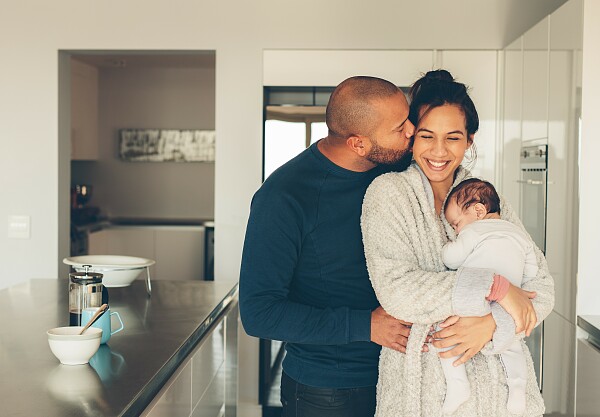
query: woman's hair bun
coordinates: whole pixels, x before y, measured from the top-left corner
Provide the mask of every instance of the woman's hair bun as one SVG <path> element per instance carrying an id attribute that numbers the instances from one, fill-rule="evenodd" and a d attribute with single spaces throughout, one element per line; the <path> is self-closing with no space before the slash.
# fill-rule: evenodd
<path id="1" fill-rule="evenodd" d="M 436 70 L 428 71 L 423 78 L 428 81 L 444 81 L 451 82 L 455 81 L 453 77 L 449 71 L 443 69 L 440 69 Z"/>

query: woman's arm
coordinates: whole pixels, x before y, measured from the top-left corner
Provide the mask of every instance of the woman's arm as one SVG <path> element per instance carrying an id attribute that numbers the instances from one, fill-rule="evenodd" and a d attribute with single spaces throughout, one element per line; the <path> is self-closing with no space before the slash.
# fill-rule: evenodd
<path id="1" fill-rule="evenodd" d="M 370 278 L 377 297 L 385 311 L 396 318 L 417 324 L 430 324 L 444 319 L 461 311 L 478 313 L 469 315 L 484 315 L 489 313 L 489 304 L 485 299 L 493 280 L 493 271 L 484 269 L 470 270 L 462 269 L 459 273 L 445 270 L 440 256 L 442 241 L 437 233 L 443 233 L 423 212 L 424 207 L 407 184 L 393 174 L 388 174 L 376 179 L 367 190 L 364 201 L 361 222 L 365 252 Z M 457 293 L 457 274 L 460 278 L 462 292 Z M 421 268 L 417 256 L 417 252 L 425 265 Z"/>

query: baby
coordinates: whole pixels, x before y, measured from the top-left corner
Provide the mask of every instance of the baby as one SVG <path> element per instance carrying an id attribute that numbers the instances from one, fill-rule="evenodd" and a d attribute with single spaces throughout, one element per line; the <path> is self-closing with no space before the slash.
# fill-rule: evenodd
<path id="1" fill-rule="evenodd" d="M 445 245 L 442 252 L 443 261 L 449 269 L 457 269 L 462 266 L 467 267 L 493 269 L 497 274 L 507 278 L 514 285 L 519 287 L 537 274 L 538 267 L 532 241 L 519 227 L 500 218 L 500 199 L 495 189 L 490 183 L 472 177 L 462 182 L 452 190 L 447 198 L 444 209 L 445 217 L 457 234 L 456 240 Z M 512 414 L 523 415 L 525 408 L 527 368 L 520 340 L 515 337 L 515 323 L 507 312 L 494 301 L 491 306 L 497 329 L 494 338 L 494 350 L 500 352 L 501 361 L 504 366 L 509 393 L 507 407 Z M 470 387 L 464 365 L 453 367 L 456 358 L 441 359 L 442 367 L 447 383 L 447 390 L 443 408 L 445 414 L 451 414 L 470 397 Z M 509 286 L 507 281 L 500 279 L 493 287 L 488 300 L 500 300 L 505 296 Z"/>

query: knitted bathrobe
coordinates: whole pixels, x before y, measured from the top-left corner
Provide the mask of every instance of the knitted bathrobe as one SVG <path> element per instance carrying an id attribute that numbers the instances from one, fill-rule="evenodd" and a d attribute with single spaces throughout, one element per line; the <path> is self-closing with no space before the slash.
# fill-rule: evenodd
<path id="1" fill-rule="evenodd" d="M 435 213 L 432 189 L 422 171 L 414 163 L 405 172 L 385 174 L 375 179 L 367 191 L 364 199 L 361 223 L 368 270 L 373 287 L 383 308 L 394 317 L 413 323 L 406 354 L 383 347 L 380 357 L 376 417 L 440 417 L 446 388 L 438 354 L 433 351 L 422 353 L 421 349 L 431 326 L 452 315 L 469 316 L 481 316 L 490 312 L 490 304 L 484 300 L 493 282 L 493 270 L 471 269 L 448 270 L 442 261 L 441 251 L 444 244 L 455 237 L 455 233 L 443 216 Z M 493 341 L 465 364 L 471 385 L 471 397 L 454 413 L 455 417 L 507 417 L 512 415 L 506 410 L 507 390 L 505 374 L 495 348 L 496 334 Z M 543 253 L 536 248 L 539 271 L 536 277 L 523 285 L 524 289 L 538 292 L 533 302 L 539 323 L 552 311 L 554 300 L 554 288 Z M 537 417 L 543 414 L 544 406 L 536 381 L 531 357 L 526 345 L 522 342 L 528 365 L 527 399 L 525 417 Z M 523 227 L 520 220 L 508 204 L 502 200 L 501 218 Z M 470 175 L 462 166 L 457 171 L 453 187 Z"/>

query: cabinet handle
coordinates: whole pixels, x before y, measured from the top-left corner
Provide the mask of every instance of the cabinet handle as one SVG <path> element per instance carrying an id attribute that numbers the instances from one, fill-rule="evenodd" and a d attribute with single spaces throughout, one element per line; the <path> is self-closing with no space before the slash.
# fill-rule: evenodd
<path id="1" fill-rule="evenodd" d="M 533 180 L 530 179 L 526 180 L 516 180 L 517 183 L 532 185 L 542 185 L 546 182 L 539 180 Z M 550 184 L 550 182 L 547 183 Z"/>

